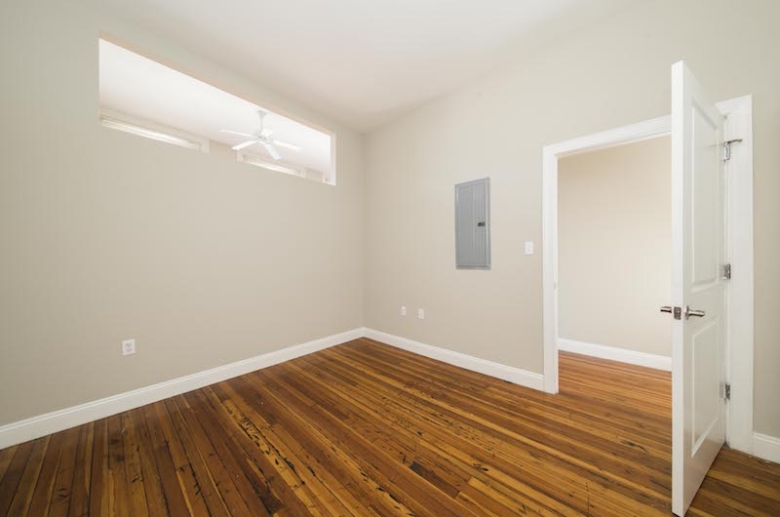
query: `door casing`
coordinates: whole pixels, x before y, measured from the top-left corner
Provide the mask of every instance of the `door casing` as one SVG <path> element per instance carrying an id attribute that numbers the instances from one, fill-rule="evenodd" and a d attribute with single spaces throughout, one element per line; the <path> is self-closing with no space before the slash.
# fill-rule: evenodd
<path id="1" fill-rule="evenodd" d="M 749 454 L 753 454 L 753 316 L 754 312 L 753 291 L 753 164 L 752 95 L 717 103 L 717 107 L 725 117 L 724 140 L 739 138 L 743 141 L 733 146 L 731 158 L 726 165 L 725 207 L 726 219 L 726 259 L 732 265 L 733 275 L 725 287 L 726 309 L 725 366 L 727 381 L 731 386 L 731 399 L 726 410 L 726 438 L 730 447 Z M 558 393 L 558 230 L 558 160 L 563 156 L 613 147 L 670 134 L 671 130 L 671 116 L 666 116 L 545 146 L 543 150 L 543 238 L 544 390 L 549 393 Z"/>

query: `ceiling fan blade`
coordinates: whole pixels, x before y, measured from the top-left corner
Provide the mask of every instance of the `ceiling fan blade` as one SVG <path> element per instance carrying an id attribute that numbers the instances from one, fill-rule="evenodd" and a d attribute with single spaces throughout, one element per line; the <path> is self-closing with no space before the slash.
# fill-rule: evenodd
<path id="1" fill-rule="evenodd" d="M 254 140 L 247 141 L 232 147 L 232 149 L 237 151 L 245 148 L 256 143 L 257 141 L 256 139 L 252 139 Z"/>
<path id="2" fill-rule="evenodd" d="M 261 142 L 268 152 L 273 158 L 274 160 L 278 160 L 281 159 L 281 156 L 277 151 L 272 144 L 265 142 Z"/>
<path id="3" fill-rule="evenodd" d="M 273 144 L 277 146 L 287 148 L 296 151 L 300 151 L 301 149 L 300 147 L 289 143 L 277 140 L 273 140 Z"/>
<path id="4" fill-rule="evenodd" d="M 231 134 L 253 138 L 256 136 L 251 134 L 241 132 L 223 129 L 222 128 L 221 132 Z"/>

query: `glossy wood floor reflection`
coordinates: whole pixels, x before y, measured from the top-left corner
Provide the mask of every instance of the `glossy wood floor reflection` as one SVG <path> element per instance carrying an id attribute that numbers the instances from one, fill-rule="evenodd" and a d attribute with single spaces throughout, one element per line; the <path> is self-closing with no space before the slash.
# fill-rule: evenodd
<path id="1" fill-rule="evenodd" d="M 343 515 L 434 516 L 665 516 L 670 514 L 670 374 L 561 353 L 561 395 L 551 396 L 456 368 L 364 339 L 96 422 L 0 451 L 0 515 L 20 516 L 282 516 L 291 517 Z M 720 454 L 689 514 L 695 516 L 780 516 L 780 467 L 727 450 Z"/>

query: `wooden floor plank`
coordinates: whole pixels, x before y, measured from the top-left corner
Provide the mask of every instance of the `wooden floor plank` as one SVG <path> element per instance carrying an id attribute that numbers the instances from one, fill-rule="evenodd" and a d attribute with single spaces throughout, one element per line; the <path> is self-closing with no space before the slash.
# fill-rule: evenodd
<path id="1" fill-rule="evenodd" d="M 80 435 L 83 427 L 77 427 L 65 431 L 65 438 L 63 442 L 54 488 L 52 502 L 48 513 L 49 517 L 66 517 L 68 513 L 71 501 L 73 483 L 75 468 L 77 461 L 78 444 Z"/>
<path id="2" fill-rule="evenodd" d="M 468 516 L 613 517 L 670 515 L 671 455 L 671 388 L 670 373 L 566 353 L 560 353 L 560 394 L 554 396 L 435 361 L 367 339 L 352 342 L 44 438 L 0 450 L 0 516 L 210 517 L 401 516 Z M 693 517 L 780 516 L 780 466 L 725 449 L 719 454 L 688 513 Z"/>
<path id="3" fill-rule="evenodd" d="M 121 424 L 121 414 L 108 418 L 108 482 L 109 510 L 111 517 L 132 517 L 130 510 L 131 501 L 127 479 L 126 466 L 126 460 L 124 450 L 124 431 Z"/>
<path id="4" fill-rule="evenodd" d="M 156 505 L 160 510 L 164 509 L 171 517 L 186 517 L 190 512 L 179 482 L 168 445 L 155 415 L 153 405 L 137 409 L 136 418 L 139 423 L 139 435 L 143 445 L 142 464 L 145 478 L 151 476 L 154 480 L 155 485 L 150 492 L 150 497 L 152 501 L 150 505 L 150 514 L 158 513 L 153 509 Z M 163 501 L 158 500 L 163 497 Z"/>
<path id="5" fill-rule="evenodd" d="M 128 425 L 131 426 L 137 459 L 136 470 L 137 468 L 136 483 L 142 484 L 144 488 L 143 494 L 146 506 L 146 513 L 151 517 L 167 517 L 169 514 L 161 478 L 158 472 L 155 460 L 152 456 L 153 451 L 142 409 L 136 409 L 126 413 Z"/>
<path id="6" fill-rule="evenodd" d="M 544 417 L 535 417 L 515 408 L 499 407 L 474 399 L 470 399 L 462 394 L 452 395 L 449 390 L 438 390 L 433 393 L 436 400 L 441 402 L 441 406 L 459 407 L 464 413 L 483 416 L 497 423 L 499 428 L 509 429 L 533 442 L 536 447 L 543 443 L 549 450 L 571 455 L 574 454 L 585 463 L 598 464 L 599 470 L 607 470 L 622 473 L 626 478 L 629 473 L 624 467 L 631 466 L 639 461 L 645 464 L 652 462 L 654 468 L 662 468 L 662 462 L 647 456 L 646 450 L 641 451 L 631 447 L 614 448 L 615 436 L 598 429 L 591 429 L 589 433 L 583 433 L 582 425 L 576 425 L 569 421 Z M 600 452 L 611 449 L 610 453 L 607 457 Z M 588 457 L 587 452 L 595 453 L 598 457 Z M 637 473 L 631 470 L 630 476 L 636 479 Z M 550 428 L 556 428 L 556 433 L 549 433 Z M 384 372 L 380 375 L 387 375 L 387 367 Z"/>
<path id="7" fill-rule="evenodd" d="M 203 499 L 210 515 L 217 517 L 230 517 L 230 510 L 226 507 L 225 502 L 217 486 L 213 475 L 209 469 L 209 465 L 205 460 L 194 439 L 179 406 L 174 398 L 164 400 L 166 407 L 177 434 L 180 443 L 196 481 L 195 491 L 203 495 Z"/>
<path id="8" fill-rule="evenodd" d="M 317 464 L 329 471 L 339 482 L 340 486 L 354 492 L 355 496 L 374 514 L 405 516 L 413 513 L 396 499 L 375 480 L 368 476 L 363 470 L 352 452 L 337 440 L 332 440 L 318 423 L 307 418 L 305 414 L 289 411 L 284 403 L 265 392 L 262 384 L 253 384 L 256 396 L 244 397 L 254 420 L 267 423 L 261 426 L 272 432 L 275 427 L 282 427 L 297 441 L 302 444 L 320 444 L 316 447 L 309 446 L 309 451 Z M 250 379 L 238 379 L 237 382 L 244 382 L 248 388 L 252 389 L 249 383 Z M 355 515 L 366 515 L 363 511 Z"/>
<path id="9" fill-rule="evenodd" d="M 287 471 L 283 457 L 281 463 L 273 452 L 276 433 L 274 428 L 281 428 L 291 441 L 306 445 L 325 439 L 316 429 L 298 415 L 286 411 L 284 407 L 258 393 L 243 379 L 233 379 L 232 381 L 214 387 L 226 408 L 241 424 L 245 432 L 260 451 L 268 451 L 267 456 L 272 460 L 269 466 L 264 467 L 264 472 L 272 472 L 275 464 L 283 476 Z M 307 451 L 312 459 L 307 468 L 311 468 L 315 473 L 327 470 L 327 479 L 336 486 L 337 495 L 342 501 L 359 500 L 359 509 L 365 508 L 370 511 L 351 512 L 357 515 L 372 515 L 375 506 L 382 507 L 387 498 L 382 498 L 378 501 L 371 501 L 371 496 L 380 488 L 369 479 L 364 483 L 351 485 L 360 468 L 335 444 L 330 447 L 309 447 Z M 304 514 L 311 513 L 297 495 L 297 483 L 289 486 L 285 483 L 276 483 L 275 490 L 286 506 L 291 503 L 302 506 L 296 510 Z M 391 502 L 378 515 L 395 514 L 395 503 Z M 351 486 L 355 488 L 356 494 L 342 488 Z M 277 476 L 270 476 L 269 485 L 274 488 L 273 482 Z M 262 465 L 266 455 L 262 455 L 258 464 Z M 397 515 L 408 515 L 404 511 Z"/>
<path id="10" fill-rule="evenodd" d="M 468 461 L 460 461 L 421 433 L 425 432 L 425 424 L 421 422 L 414 423 L 403 420 L 401 415 L 393 411 L 379 399 L 375 399 L 373 404 L 360 404 L 349 416 L 348 423 L 355 429 L 385 451 L 407 466 L 414 472 L 450 496 L 454 497 L 468 487 L 469 481 L 484 474 L 484 469 L 474 465 Z M 327 376 L 322 372 L 315 376 L 323 381 L 318 389 L 331 390 L 335 393 L 341 392 L 342 397 L 348 397 L 348 384 L 341 384 L 338 376 Z M 389 425 L 379 426 L 371 424 L 372 415 Z M 302 375 L 309 375 L 305 370 L 298 370 Z M 366 393 L 365 385 L 362 392 Z M 358 404 L 353 399 L 352 404 Z"/>
<path id="11" fill-rule="evenodd" d="M 0 483 L 1 483 L 10 465 L 14 455 L 19 446 L 15 445 L 2 450 L 0 450 Z"/>
<path id="12" fill-rule="evenodd" d="M 223 432 L 219 425 L 215 423 L 210 404 L 205 400 L 200 398 L 195 394 L 186 394 L 176 398 L 181 402 L 179 406 L 186 404 L 185 412 L 191 429 L 200 443 L 199 447 L 205 456 L 214 461 L 209 461 L 211 471 L 215 477 L 226 503 L 235 517 L 248 516 L 262 517 L 268 514 L 267 510 L 258 499 L 253 487 L 243 471 L 237 464 L 230 447 L 226 445 Z"/>
<path id="13" fill-rule="evenodd" d="M 353 447 L 375 447 L 379 458 L 385 459 L 389 457 L 397 460 L 397 454 L 368 437 L 363 429 L 357 426 L 358 422 L 352 419 L 351 415 L 347 415 L 339 411 L 339 415 L 333 415 L 333 411 L 329 411 L 334 418 L 339 420 L 347 429 L 338 430 L 334 427 L 331 436 L 341 440 L 362 441 Z M 327 407 L 334 408 L 339 407 L 333 403 L 335 399 L 327 396 L 325 392 L 318 389 L 302 379 L 303 382 L 294 382 L 291 376 L 286 374 L 284 370 L 280 370 L 280 380 L 287 385 L 287 394 L 296 394 L 312 401 L 319 407 Z M 440 490 L 445 487 L 433 485 L 429 475 L 429 479 L 421 479 L 431 484 L 431 488 L 435 488 Z M 370 475 L 369 468 L 364 465 L 360 467 Z M 399 485 L 399 489 L 404 493 L 408 491 Z M 400 461 L 404 467 L 408 468 L 404 461 Z M 404 500 L 396 497 L 402 502 Z"/>
<path id="14" fill-rule="evenodd" d="M 130 503 L 130 514 L 134 517 L 148 517 L 149 513 L 149 507 L 147 502 L 145 485 L 142 471 L 135 423 L 132 411 L 129 411 L 120 415 L 121 419 L 123 442 L 123 448 L 125 460 L 125 473 Z"/>
<path id="15" fill-rule="evenodd" d="M 601 472 L 609 461 L 606 456 L 599 459 L 600 467 L 593 468 L 590 477 L 584 472 L 578 472 L 575 466 L 588 471 L 588 465 L 576 457 L 576 450 L 560 451 L 562 444 L 550 444 L 543 432 L 531 433 L 536 439 L 526 436 L 530 429 L 523 429 L 523 422 L 505 418 L 506 415 L 490 414 L 490 409 L 470 406 L 461 400 L 458 409 L 444 401 L 446 395 L 438 394 L 429 400 L 426 407 L 418 405 L 415 409 L 427 412 L 431 417 L 456 422 L 456 427 L 450 426 L 448 432 L 460 438 L 460 448 L 470 448 L 470 442 L 476 440 L 482 446 L 474 450 L 475 459 L 484 465 L 490 465 L 506 472 L 519 474 L 518 465 L 524 465 L 525 480 L 532 481 L 539 491 L 544 491 L 545 487 L 556 486 L 555 494 L 547 493 L 551 496 L 566 494 L 567 502 L 586 513 L 590 493 L 605 490 L 626 494 L 636 490 L 646 492 L 647 487 L 643 487 L 626 478 L 613 477 L 607 480 Z M 613 510 L 618 516 L 634 503 L 633 498 L 628 497 Z M 644 504 L 655 506 L 663 511 L 665 505 L 656 499 L 651 492 L 644 500 Z M 480 450 L 499 452 L 512 460 L 494 459 Z M 382 376 L 392 378 L 393 374 L 388 372 L 391 367 L 387 366 Z M 425 394 L 417 393 L 416 404 L 425 399 Z M 580 447 L 580 455 L 586 456 L 590 448 Z M 352 368 L 360 368 L 359 362 L 354 362 Z M 587 435 L 579 433 L 581 439 L 587 440 Z M 607 448 L 608 454 L 615 455 L 615 451 Z M 634 477 L 639 476 L 642 471 L 635 471 Z M 643 494 L 633 494 L 634 498 L 640 498 Z M 400 387 L 400 381 L 396 380 L 396 387 Z M 413 394 L 416 389 L 406 389 Z M 613 499 L 620 500 L 620 496 L 616 495 Z M 380 375 L 376 369 L 373 374 Z"/>
<path id="16" fill-rule="evenodd" d="M 256 426 L 262 426 L 260 418 L 250 419 L 247 407 L 240 396 L 226 383 L 210 387 L 205 394 L 217 404 L 221 406 L 223 410 L 215 413 L 220 420 L 221 427 L 232 443 L 231 447 L 239 454 L 243 450 L 245 460 L 241 464 L 268 514 L 275 515 L 286 510 L 305 516 L 311 514 L 295 495 L 295 484 L 288 483 L 284 475 L 285 464 L 276 460 L 271 453 L 273 448 Z"/>
<path id="17" fill-rule="evenodd" d="M 27 514 L 33 516 L 47 517 L 50 504 L 54 498 L 53 493 L 61 454 L 63 449 L 62 444 L 65 437 L 65 433 L 56 433 L 52 438 L 49 445 L 52 452 L 47 454 L 37 480 L 30 507 Z"/>
<path id="18" fill-rule="evenodd" d="M 162 465 L 164 471 L 168 471 L 172 465 L 177 478 L 178 490 L 174 489 L 169 476 L 165 476 L 166 484 L 166 493 L 171 501 L 177 491 L 181 493 L 190 514 L 195 515 L 210 515 L 205 498 L 183 446 L 167 408 L 165 400 L 145 408 L 146 419 L 151 435 L 157 442 L 158 465 Z M 166 449 L 170 458 L 170 463 L 164 453 Z"/>
<path id="19" fill-rule="evenodd" d="M 94 422 L 80 427 L 80 433 L 76 455 L 71 495 L 71 500 L 68 512 L 68 515 L 72 517 L 82 517 L 88 515 L 89 511 L 90 484 L 91 478 L 92 458 L 95 434 L 95 427 Z"/>
<path id="20" fill-rule="evenodd" d="M 287 376 L 283 378 L 273 371 L 270 376 L 264 380 L 263 387 L 269 395 L 287 406 L 300 412 L 313 413 L 331 442 L 346 443 L 363 472 L 376 481 L 397 500 L 419 515 L 427 513 L 439 516 L 472 516 L 471 512 L 461 505 L 439 496 L 440 492 L 436 487 L 422 480 L 403 475 L 405 468 L 355 432 L 332 411 L 327 411 L 310 397 L 318 395 Z M 338 408 L 330 407 L 338 413 Z"/>
<path id="21" fill-rule="evenodd" d="M 32 497 L 40 474 L 45 461 L 46 455 L 51 439 L 50 436 L 38 439 L 34 443 L 31 454 L 22 475 L 14 497 L 8 510 L 8 516 L 26 516 L 32 501 Z"/>
<path id="22" fill-rule="evenodd" d="M 247 517 L 251 515 L 226 469 L 222 460 L 214 449 L 198 417 L 194 416 L 191 408 L 183 396 L 179 396 L 169 399 L 169 408 L 175 421 L 179 422 L 180 435 L 185 428 L 188 435 L 183 441 L 188 452 L 188 456 L 195 469 L 201 488 L 207 491 L 206 501 L 212 512 L 218 507 L 220 512 L 224 509 L 228 515 L 232 514 L 238 517 Z M 170 410 L 174 403 L 176 410 Z"/>
<path id="23" fill-rule="evenodd" d="M 109 460 L 108 423 L 107 419 L 102 419 L 94 422 L 94 441 L 92 451 L 92 460 L 91 465 L 89 499 L 88 505 L 89 509 L 89 515 L 94 516 L 110 516 L 110 493 L 111 489 L 109 479 L 110 474 L 109 469 Z"/>
<path id="24" fill-rule="evenodd" d="M 8 510 L 15 495 L 18 486 L 25 469 L 33 447 L 34 442 L 30 441 L 20 445 L 15 451 L 0 485 L 0 516 L 7 515 Z"/>

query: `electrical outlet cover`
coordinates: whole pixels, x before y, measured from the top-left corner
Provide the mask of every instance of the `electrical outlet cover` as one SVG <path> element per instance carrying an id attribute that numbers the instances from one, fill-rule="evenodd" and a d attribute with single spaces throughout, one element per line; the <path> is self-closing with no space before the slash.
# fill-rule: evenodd
<path id="1" fill-rule="evenodd" d="M 135 339 L 131 339 L 127 340 L 122 340 L 122 356 L 134 354 L 136 353 Z"/>

